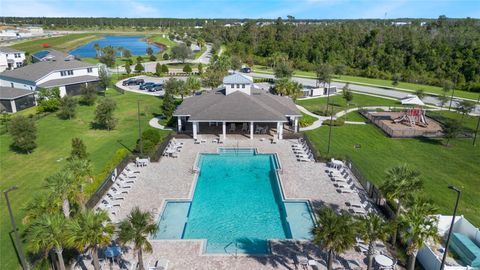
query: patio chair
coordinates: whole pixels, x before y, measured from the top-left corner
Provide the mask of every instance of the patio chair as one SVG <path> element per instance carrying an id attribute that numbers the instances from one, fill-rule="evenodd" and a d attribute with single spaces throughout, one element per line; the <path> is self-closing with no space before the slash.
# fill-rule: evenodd
<path id="1" fill-rule="evenodd" d="M 350 212 L 354 214 L 364 215 L 367 214 L 367 210 L 366 212 L 363 208 L 351 207 L 349 208 L 349 212 Z"/>
<path id="2" fill-rule="evenodd" d="M 297 157 L 297 161 L 302 162 L 311 162 L 312 160 L 306 157 L 299 157 L 298 159 Z"/>
<path id="3" fill-rule="evenodd" d="M 351 189 L 346 189 L 340 188 L 335 190 L 339 193 L 356 193 Z"/>
<path id="4" fill-rule="evenodd" d="M 242 132 L 248 132 L 248 124 L 247 123 L 243 123 L 242 126 Z"/>
<path id="5" fill-rule="evenodd" d="M 200 140 L 197 138 L 195 139 L 194 140 L 194 144 L 200 144 Z"/>
<path id="6" fill-rule="evenodd" d="M 168 269 L 169 261 L 165 259 L 159 259 L 161 260 L 157 260 L 155 263 L 154 269 L 157 270 L 166 270 Z"/>
<path id="7" fill-rule="evenodd" d="M 278 141 L 276 137 L 274 137 L 271 139 L 271 143 L 273 144 L 277 144 Z"/>
<path id="8" fill-rule="evenodd" d="M 235 132 L 236 130 L 236 128 L 235 123 L 231 123 L 230 126 L 229 132 Z"/>

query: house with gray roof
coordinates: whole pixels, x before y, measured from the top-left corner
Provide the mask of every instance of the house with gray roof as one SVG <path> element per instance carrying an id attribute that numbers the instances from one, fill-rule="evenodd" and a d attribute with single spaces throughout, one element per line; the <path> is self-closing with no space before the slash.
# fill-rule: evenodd
<path id="1" fill-rule="evenodd" d="M 236 73 L 225 77 L 223 81 L 223 86 L 219 89 L 206 92 L 186 98 L 176 109 L 173 115 L 177 118 L 177 127 L 179 132 L 191 132 L 195 140 L 201 130 L 221 134 L 222 138 L 226 139 L 227 126 L 229 126 L 228 131 L 232 133 L 242 133 L 247 135 L 251 138 L 257 133 L 273 133 L 279 139 L 283 139 L 283 130 L 288 127 L 293 132 L 298 132 L 298 120 L 302 115 L 290 97 L 274 95 L 266 91 L 258 89 L 254 86 L 252 78 L 243 74 Z"/>
<path id="2" fill-rule="evenodd" d="M 92 84 L 97 85 L 99 81 L 98 66 L 96 65 L 77 60 L 64 53 L 51 50 L 49 50 L 49 54 L 42 58 L 39 56 L 41 60 L 36 62 L 14 70 L 10 70 L 0 73 L 0 86 L 20 89 L 24 89 L 32 91 L 36 91 L 42 88 L 50 88 L 59 87 L 61 96 L 70 95 L 75 95 L 80 94 L 81 85 Z"/>
<path id="3" fill-rule="evenodd" d="M 25 89 L 21 89 L 8 87 L 0 87 L 0 112 L 8 112 L 13 113 L 36 105 L 35 95 L 33 91 Z"/>
<path id="4" fill-rule="evenodd" d="M 2 72 L 6 70 L 10 70 L 22 67 L 25 59 L 25 52 L 13 48 L 7 47 L 0 47 L 0 72 Z"/>

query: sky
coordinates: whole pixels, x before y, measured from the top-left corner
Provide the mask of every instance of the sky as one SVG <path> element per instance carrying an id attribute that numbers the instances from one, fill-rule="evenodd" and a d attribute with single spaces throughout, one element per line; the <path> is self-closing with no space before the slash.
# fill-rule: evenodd
<path id="1" fill-rule="evenodd" d="M 463 18 L 467 17 L 480 18 L 480 0 L 0 0 L 0 16 L 88 17 L 126 17 L 199 18 L 272 18 L 282 17 L 286 18 L 287 14 L 299 19 L 345 19 L 368 18 L 385 18 L 389 19 L 402 18 L 436 18 L 441 15 L 445 15 L 451 18 Z"/>

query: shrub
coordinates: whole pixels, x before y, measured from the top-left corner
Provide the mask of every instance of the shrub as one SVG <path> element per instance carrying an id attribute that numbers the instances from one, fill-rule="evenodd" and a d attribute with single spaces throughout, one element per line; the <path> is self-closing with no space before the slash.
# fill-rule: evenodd
<path id="1" fill-rule="evenodd" d="M 137 73 L 144 71 L 144 67 L 143 66 L 140 62 L 136 64 L 134 68 Z"/>
<path id="2" fill-rule="evenodd" d="M 88 195 L 92 195 L 100 185 L 116 166 L 128 155 L 128 151 L 126 149 L 122 148 L 118 150 L 117 150 L 114 155 L 110 158 L 106 165 L 103 167 L 102 171 L 93 177 L 93 182 L 85 187 L 85 194 Z"/>
<path id="3" fill-rule="evenodd" d="M 75 117 L 76 113 L 76 109 L 77 103 L 76 99 L 70 96 L 64 96 L 60 101 L 60 105 L 58 115 L 61 119 L 70 119 Z"/>
<path id="4" fill-rule="evenodd" d="M 52 99 L 48 99 L 40 100 L 38 103 L 37 111 L 38 113 L 47 112 L 54 112 L 58 110 L 60 105 L 60 103 L 59 99 L 54 98 Z"/>
<path id="5" fill-rule="evenodd" d="M 113 114 L 117 106 L 115 101 L 111 99 L 107 98 L 103 99 L 102 99 L 95 110 L 95 115 L 94 124 L 98 126 L 98 127 L 105 128 L 108 130 L 114 129 L 116 125 L 117 119 L 114 118 Z"/>
<path id="6" fill-rule="evenodd" d="M 163 59 L 165 60 L 169 60 L 169 56 L 168 53 L 164 53 L 163 55 Z"/>
<path id="7" fill-rule="evenodd" d="M 192 71 L 192 67 L 191 69 L 190 64 L 189 66 L 188 64 L 183 67 L 183 72 L 187 73 L 191 73 Z"/>
<path id="8" fill-rule="evenodd" d="M 79 138 L 72 138 L 71 144 L 72 148 L 70 156 L 70 159 L 75 158 L 81 159 L 85 159 L 88 157 L 88 153 L 86 151 L 86 147 L 82 140 Z"/>
<path id="9" fill-rule="evenodd" d="M 338 118 L 331 121 L 330 120 L 330 119 L 323 122 L 323 125 L 330 126 L 330 125 L 335 126 L 343 126 L 345 124 L 344 119 L 345 118 Z"/>
<path id="10" fill-rule="evenodd" d="M 156 144 L 160 141 L 161 136 L 158 130 L 150 129 L 146 130 L 142 133 L 142 139 L 144 140 L 148 140 Z"/>
<path id="11" fill-rule="evenodd" d="M 33 119 L 22 116 L 17 116 L 10 121 L 9 128 L 10 135 L 12 136 L 13 141 L 12 146 L 17 149 L 23 152 L 30 153 L 36 146 L 36 129 L 35 124 Z"/>
<path id="12" fill-rule="evenodd" d="M 150 55 L 149 58 L 150 61 L 156 61 L 157 59 L 155 55 Z"/>
<path id="13" fill-rule="evenodd" d="M 94 104 L 96 100 L 97 96 L 97 91 L 94 85 L 89 84 L 89 85 L 86 86 L 84 85 L 81 86 L 81 91 L 82 97 L 81 95 L 80 103 L 84 105 L 90 106 Z"/>

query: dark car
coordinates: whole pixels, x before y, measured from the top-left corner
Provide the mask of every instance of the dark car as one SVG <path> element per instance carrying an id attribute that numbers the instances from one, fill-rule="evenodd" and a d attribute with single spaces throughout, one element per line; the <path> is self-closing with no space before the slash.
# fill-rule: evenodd
<path id="1" fill-rule="evenodd" d="M 153 87 L 148 90 L 148 91 L 153 92 L 162 91 L 163 89 L 163 85 L 157 85 Z"/>
<path id="2" fill-rule="evenodd" d="M 245 67 L 240 70 L 242 73 L 251 73 L 252 71 L 250 67 Z"/>
<path id="3" fill-rule="evenodd" d="M 145 82 L 147 83 L 140 84 L 139 90 L 140 88 L 140 90 L 144 90 L 148 89 L 154 85 L 156 83 L 150 82 Z"/>
<path id="4" fill-rule="evenodd" d="M 137 79 L 135 78 L 130 78 L 128 79 L 123 81 L 122 84 L 123 86 L 130 85 L 136 85 L 137 83 Z"/>
<path id="5" fill-rule="evenodd" d="M 144 84 L 144 79 L 136 79 L 136 85 L 139 85 Z"/>
<path id="6" fill-rule="evenodd" d="M 150 85 L 145 88 L 147 90 L 151 92 L 152 92 L 156 91 L 153 89 L 157 88 L 160 88 L 161 86 L 161 90 L 163 89 L 163 85 L 161 84 L 155 83 L 157 84 Z"/>

